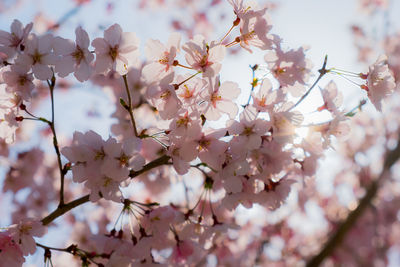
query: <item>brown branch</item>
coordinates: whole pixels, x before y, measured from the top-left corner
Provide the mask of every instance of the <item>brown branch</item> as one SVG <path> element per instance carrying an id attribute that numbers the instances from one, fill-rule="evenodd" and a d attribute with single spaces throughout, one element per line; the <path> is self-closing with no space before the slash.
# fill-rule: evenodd
<path id="1" fill-rule="evenodd" d="M 133 129 L 133 132 L 136 137 L 138 137 L 139 136 L 137 130 L 136 123 L 133 114 L 132 101 L 130 92 L 127 79 L 127 74 L 126 74 L 122 76 L 123 78 L 126 91 L 128 98 L 128 105 L 125 104 L 124 107 L 128 112 L 129 113 Z"/>
<path id="2" fill-rule="evenodd" d="M 147 171 L 159 166 L 167 164 L 170 158 L 169 156 L 165 155 L 162 156 L 152 161 L 144 166 L 141 170 L 137 171 L 135 171 L 131 170 L 129 176 L 129 177 L 133 178 Z"/>
<path id="3" fill-rule="evenodd" d="M 89 195 L 85 195 L 85 196 L 63 205 L 64 206 L 59 206 L 57 209 L 41 220 L 43 224 L 43 225 L 47 225 L 60 216 L 64 214 L 70 210 L 76 207 L 89 201 Z"/>
<path id="4" fill-rule="evenodd" d="M 41 120 L 47 123 L 48 123 L 53 135 L 53 144 L 57 157 L 57 161 L 60 173 L 60 189 L 59 206 L 63 206 L 64 204 L 64 185 L 65 173 L 63 168 L 61 159 L 61 155 L 58 143 L 55 127 L 55 118 L 54 95 L 54 91 L 56 83 L 56 79 L 53 71 L 53 75 L 50 81 L 48 79 L 47 81 L 49 88 L 50 92 L 51 106 L 51 121 L 45 120 Z"/>
<path id="5" fill-rule="evenodd" d="M 369 205 L 375 196 L 379 188 L 379 185 L 390 170 L 393 165 L 400 157 L 400 140 L 399 140 L 396 148 L 388 153 L 387 154 L 384 163 L 383 169 L 379 177 L 370 184 L 364 197 L 360 201 L 356 209 L 351 212 L 348 216 L 346 220 L 342 222 L 335 233 L 331 237 L 320 252 L 309 261 L 306 266 L 309 267 L 319 266 L 324 260 L 332 254 L 335 248 L 339 246 L 345 237 L 347 233 L 354 225 Z"/>
<path id="6" fill-rule="evenodd" d="M 86 195 L 78 199 L 74 200 L 59 207 L 47 216 L 41 220 L 43 224 L 43 225 L 47 225 L 56 219 L 70 210 L 85 203 L 89 201 L 89 195 Z M 152 169 L 168 163 L 170 157 L 166 155 L 164 155 L 150 162 L 144 166 L 141 170 L 137 171 L 131 171 L 129 175 L 129 177 L 133 178 L 143 173 Z"/>

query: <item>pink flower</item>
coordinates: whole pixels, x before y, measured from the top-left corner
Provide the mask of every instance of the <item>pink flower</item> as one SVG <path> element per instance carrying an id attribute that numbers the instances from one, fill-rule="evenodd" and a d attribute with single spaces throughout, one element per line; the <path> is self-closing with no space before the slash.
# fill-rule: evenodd
<path id="1" fill-rule="evenodd" d="M 101 172 L 105 175 L 114 179 L 112 180 L 123 181 L 129 176 L 130 168 L 136 171 L 140 170 L 144 166 L 145 162 L 144 158 L 139 154 L 141 146 L 141 140 L 135 137 L 133 137 L 124 140 L 123 143 L 117 143 L 116 139 L 111 139 L 107 140 L 103 147 L 104 147 L 104 152 L 106 155 L 104 162 L 101 167 Z"/>
<path id="2" fill-rule="evenodd" d="M 89 42 L 89 38 L 87 32 L 80 27 L 75 29 L 76 39 L 76 43 L 70 40 L 65 39 L 57 36 L 54 40 L 54 51 L 57 56 L 61 56 L 58 60 L 55 65 L 55 72 L 61 77 L 65 77 L 69 74 L 73 72 L 75 77 L 81 82 L 88 80 L 93 72 L 92 68 L 90 64 L 94 59 L 94 55 L 88 50 Z"/>
<path id="3" fill-rule="evenodd" d="M 110 137 L 106 142 L 96 132 L 90 131 L 84 134 L 78 132 L 74 132 L 73 143 L 71 147 L 64 147 L 61 151 L 73 165 L 71 168 L 73 173 L 73 180 L 80 183 L 85 182 L 85 187 L 91 190 L 90 197 L 90 201 L 98 201 L 100 197 L 117 202 L 121 200 L 121 194 L 120 189 L 121 183 L 128 179 L 130 170 L 138 170 L 142 168 L 144 164 L 144 158 L 139 154 L 140 148 L 140 140 L 136 138 L 127 139 L 122 144 L 117 142 L 116 139 Z"/>
<path id="4" fill-rule="evenodd" d="M 202 162 L 206 163 L 210 167 L 215 170 L 220 170 L 225 159 L 225 152 L 227 149 L 228 145 L 225 141 L 218 140 L 224 136 L 226 131 L 222 130 L 215 130 L 210 128 L 202 132 L 200 137 L 196 141 L 198 145 L 197 147 L 198 151 L 198 156 Z"/>
<path id="5" fill-rule="evenodd" d="M 213 83 L 209 85 L 209 89 L 201 91 L 201 96 L 203 100 L 207 101 L 207 103 L 203 108 L 205 117 L 209 120 L 217 120 L 221 117 L 221 113 L 225 113 L 228 114 L 229 118 L 232 119 L 235 117 L 238 111 L 238 107 L 232 100 L 238 97 L 240 90 L 237 84 L 233 82 L 224 82 L 221 86 L 219 80 L 219 76 L 213 79 Z"/>
<path id="6" fill-rule="evenodd" d="M 267 34 L 272 27 L 268 19 L 265 14 L 265 9 L 263 9 L 259 11 L 248 11 L 245 17 L 241 22 L 240 27 L 240 31 L 241 35 L 236 38 L 235 41 L 240 43 L 243 48 L 252 53 L 251 46 L 254 46 L 262 50 L 271 49 L 274 41 L 274 37 Z"/>
<path id="7" fill-rule="evenodd" d="M 272 136 L 276 141 L 281 142 L 291 142 L 295 135 L 295 131 L 296 127 L 300 125 L 304 118 L 302 114 L 298 111 L 289 111 L 293 104 L 287 101 L 283 106 L 279 107 L 269 114 L 271 119 L 272 127 Z"/>
<path id="8" fill-rule="evenodd" d="M 333 120 L 327 123 L 322 124 L 313 126 L 309 129 L 316 132 L 320 132 L 324 140 L 323 144 L 325 148 L 330 145 L 331 141 L 330 142 L 330 137 L 333 136 L 341 140 L 345 140 L 348 136 L 351 130 L 349 123 L 348 118 L 342 114 L 336 114 L 338 115 L 333 118 Z"/>
<path id="9" fill-rule="evenodd" d="M 257 118 L 258 113 L 255 107 L 251 106 L 247 106 L 244 111 L 240 115 L 240 122 L 232 120 L 227 122 L 227 129 L 230 135 L 237 135 L 232 139 L 231 144 L 235 150 L 238 149 L 239 151 L 256 149 L 260 147 L 262 142 L 261 136 L 266 134 L 267 131 L 270 127 L 270 123 L 262 119 Z"/>
<path id="10" fill-rule="evenodd" d="M 129 68 L 138 57 L 137 53 L 139 44 L 139 39 L 137 38 L 135 33 L 126 32 L 122 32 L 122 28 L 118 24 L 114 24 L 104 31 L 104 38 L 97 38 L 92 41 L 92 45 L 95 49 L 96 56 L 95 69 L 96 73 L 106 73 L 111 70 L 123 75 L 127 73 Z"/>
<path id="11" fill-rule="evenodd" d="M 173 144 L 168 147 L 168 151 L 167 153 L 172 159 L 173 165 L 175 169 L 178 174 L 182 175 L 188 172 L 190 165 L 189 163 L 194 160 L 197 156 L 197 149 L 196 151 L 197 144 L 195 141 L 191 140 L 187 141 L 176 144 Z"/>
<path id="12" fill-rule="evenodd" d="M 265 78 L 266 79 L 263 79 L 262 83 L 257 93 L 252 93 L 254 107 L 256 107 L 257 111 L 262 112 L 267 112 L 272 111 L 272 110 L 276 104 L 282 102 L 284 97 L 281 90 L 273 90 L 272 85 L 269 79 Z"/>
<path id="13" fill-rule="evenodd" d="M 158 84 L 149 85 L 147 92 L 147 97 L 150 101 L 157 109 L 161 118 L 164 119 L 171 119 L 175 117 L 181 106 L 181 102 L 178 98 L 174 86 L 170 83 L 172 83 L 174 72 L 163 78 Z"/>
<path id="14" fill-rule="evenodd" d="M 25 65 L 12 65 L 8 71 L 3 72 L 3 81 L 8 85 L 7 91 L 17 94 L 22 100 L 29 101 L 31 97 L 31 93 L 34 88 L 33 79 L 33 74 L 28 72 L 30 68 Z"/>
<path id="15" fill-rule="evenodd" d="M 25 50 L 25 41 L 28 35 L 32 28 L 33 24 L 29 23 L 24 28 L 22 24 L 19 20 L 14 20 L 11 26 L 11 33 L 4 31 L 0 30 L 0 52 L 6 54 L 9 58 L 13 58 L 15 54 Z"/>
<path id="16" fill-rule="evenodd" d="M 324 103 L 321 107 L 318 108 L 318 111 L 321 111 L 325 109 L 334 114 L 338 114 L 339 112 L 339 108 L 342 104 L 343 100 L 343 96 L 341 92 L 338 91 L 336 84 L 332 81 L 330 81 L 326 87 L 322 90 L 321 91 Z"/>
<path id="17" fill-rule="evenodd" d="M 32 148 L 31 150 L 24 152 L 19 153 L 17 159 L 10 167 L 9 171 L 8 171 L 3 184 L 3 192 L 11 191 L 15 193 L 24 188 L 34 187 L 35 183 L 34 178 L 43 162 L 44 156 L 44 152 L 37 148 Z"/>
<path id="18" fill-rule="evenodd" d="M 156 40 L 151 40 L 147 41 L 145 48 L 146 57 L 149 62 L 143 69 L 143 75 L 147 81 L 154 81 L 163 77 L 171 72 L 174 65 L 175 59 L 180 49 L 180 45 L 179 45 L 181 37 L 179 33 L 172 33 L 169 38 L 167 45 L 163 45 L 160 41 Z"/>
<path id="19" fill-rule="evenodd" d="M 170 231 L 170 225 L 172 225 L 184 222 L 184 215 L 170 206 L 163 206 L 157 208 L 153 210 L 148 214 L 145 215 L 141 220 L 141 225 L 146 229 L 148 233 L 158 237 L 166 238 Z M 159 240 L 162 242 L 164 241 Z"/>
<path id="20" fill-rule="evenodd" d="M 233 6 L 235 15 L 240 19 L 243 19 L 250 10 L 252 12 L 257 9 L 256 2 L 251 2 L 247 1 L 245 5 L 244 0 L 228 0 L 229 3 Z"/>
<path id="21" fill-rule="evenodd" d="M 25 261 L 22 251 L 20 247 L 13 239 L 9 232 L 5 232 L 0 232 L 0 261 L 2 266 L 13 267 L 21 267 L 22 265 Z"/>
<path id="22" fill-rule="evenodd" d="M 62 154 L 72 163 L 75 164 L 71 167 L 73 175 L 73 181 L 76 182 L 81 183 L 90 178 L 95 179 L 95 175 L 99 176 L 99 169 L 101 164 L 101 160 L 105 157 L 103 146 L 104 142 L 100 135 L 99 135 L 93 131 L 89 131 L 84 134 L 79 132 L 74 132 L 72 145 L 61 149 Z"/>
<path id="23" fill-rule="evenodd" d="M 188 81 L 179 86 L 179 87 L 176 91 L 178 98 L 182 101 L 183 105 L 184 106 L 192 108 L 196 108 L 199 97 L 201 91 L 206 87 L 207 83 L 205 79 L 197 78 L 199 77 L 194 77 Z M 185 75 L 183 76 L 178 76 L 176 80 L 178 84 L 183 81 L 189 77 L 189 75 Z"/>
<path id="24" fill-rule="evenodd" d="M 375 107 L 378 111 L 382 111 L 382 102 L 384 98 L 393 93 L 396 86 L 394 78 L 388 67 L 387 62 L 387 58 L 385 55 L 381 55 L 373 65 L 369 67 L 369 71 L 367 77 L 366 85 L 360 86 L 368 92 L 368 96 L 371 101 Z"/>
<path id="25" fill-rule="evenodd" d="M 11 225 L 8 230 L 15 243 L 19 244 L 24 256 L 32 254 L 36 251 L 36 244 L 33 236 L 41 237 L 48 231 L 43 225 L 41 221 L 30 218 L 21 220 L 18 224 Z"/>
<path id="26" fill-rule="evenodd" d="M 189 257 L 190 257 L 195 253 L 196 247 L 194 242 L 189 240 L 185 240 L 183 241 L 179 241 L 177 245 L 175 246 L 173 251 L 171 257 L 172 262 L 178 264 L 182 264 L 188 261 Z"/>
<path id="27" fill-rule="evenodd" d="M 186 139 L 191 140 L 197 137 L 201 134 L 201 120 L 199 115 L 197 111 L 191 112 L 187 110 L 182 110 L 177 116 L 176 118 L 171 121 L 169 128 L 170 131 L 169 136 L 172 140 L 182 140 Z"/>
<path id="28" fill-rule="evenodd" d="M 284 202 L 288 196 L 291 190 L 291 185 L 296 181 L 285 177 L 277 181 L 270 180 L 264 183 L 264 190 L 257 194 L 256 195 L 255 201 L 259 204 L 271 210 L 274 210 L 280 207 Z"/>
<path id="29" fill-rule="evenodd" d="M 185 44 L 182 49 L 186 51 L 185 59 L 190 66 L 196 70 L 203 72 L 203 76 L 209 77 L 213 77 L 219 73 L 221 68 L 221 64 L 220 61 L 222 61 L 225 55 L 225 48 L 223 45 L 215 44 L 216 43 L 207 44 L 204 37 L 201 35 L 195 35 L 193 39 Z"/>
<path id="30" fill-rule="evenodd" d="M 305 58 L 305 49 L 302 47 L 296 50 L 291 50 L 286 52 L 282 51 L 280 45 L 274 50 L 266 54 L 264 58 L 272 72 L 274 76 L 279 82 L 281 86 L 285 91 L 289 91 L 294 97 L 298 97 L 303 93 L 305 84 L 308 80 L 310 76 L 312 66 L 311 61 Z"/>
<path id="31" fill-rule="evenodd" d="M 23 66 L 24 67 L 32 67 L 32 70 L 36 78 L 42 80 L 46 80 L 51 78 L 53 74 L 51 66 L 55 64 L 57 59 L 52 50 L 54 37 L 50 34 L 43 35 L 38 37 L 34 34 L 30 34 L 26 40 L 25 48 L 24 53 L 19 55 L 15 61 L 15 63 Z"/>
<path id="32" fill-rule="evenodd" d="M 15 140 L 15 133 L 19 125 L 18 126 L 18 122 L 16 119 L 18 116 L 16 109 L 14 109 L 4 110 L 0 109 L 0 138 L 4 139 L 6 143 L 10 144 L 14 142 Z"/>

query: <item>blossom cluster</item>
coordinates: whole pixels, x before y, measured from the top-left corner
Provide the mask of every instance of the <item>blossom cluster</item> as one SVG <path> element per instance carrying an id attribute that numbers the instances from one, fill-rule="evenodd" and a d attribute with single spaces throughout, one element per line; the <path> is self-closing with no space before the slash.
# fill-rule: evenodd
<path id="1" fill-rule="evenodd" d="M 209 253 L 217 255 L 219 266 L 234 265 L 235 245 L 229 244 L 229 230 L 240 230 L 232 215 L 239 205 L 246 208 L 261 207 L 273 212 L 284 204 L 294 184 L 303 184 L 306 178 L 315 176 L 319 159 L 324 158 L 324 152 L 333 146 L 334 139 L 344 140 L 350 133 L 349 113 L 344 112 L 342 95 L 333 81 L 320 90 L 323 103 L 316 111 L 329 113 L 331 120 L 311 125 L 304 125 L 305 115 L 297 108 L 315 85 L 309 86 L 313 66 L 307 57 L 305 48 L 285 49 L 281 38 L 270 33 L 272 26 L 265 7 L 250 5 L 240 0 L 228 0 L 235 16 L 229 35 L 237 26 L 238 32 L 231 41 L 226 41 L 226 36 L 220 40 L 208 41 L 205 36 L 198 34 L 181 44 L 183 37 L 178 33 L 172 33 L 166 43 L 151 39 L 144 44 L 145 62 L 141 57 L 138 37 L 115 24 L 106 29 L 103 36 L 90 41 L 88 33 L 81 27 L 75 28 L 76 41 L 47 34 L 39 36 L 32 32 L 32 23 L 24 26 L 17 20 L 12 23 L 10 32 L 0 31 L 0 55 L 2 59 L 0 73 L 0 144 L 12 144 L 15 140 L 16 132 L 26 118 L 46 123 L 52 132 L 60 177 L 60 201 L 56 212 L 64 212 L 63 208 L 90 200 L 106 210 L 105 199 L 124 206 L 119 216 L 135 217 L 135 225 L 124 226 L 121 219 L 120 231 L 115 230 L 119 217 L 112 230 L 107 230 L 113 221 L 105 215 L 98 219 L 98 234 L 87 227 L 76 228 L 74 235 L 83 237 L 82 242 L 62 250 L 78 257 L 82 264 L 89 260 L 107 266 L 136 266 L 141 263 L 186 266 L 204 261 Z M 78 82 L 88 81 L 111 89 L 116 108 L 112 116 L 116 121 L 111 128 L 112 135 L 106 141 L 94 131 L 75 132 L 70 143 L 58 144 L 53 120 L 33 116 L 26 104 L 35 102 L 35 93 L 40 84 L 46 80 L 50 90 L 52 104 L 57 81 L 73 74 Z M 252 79 L 249 101 L 242 106 L 236 102 L 242 90 L 236 82 L 223 80 L 220 74 L 228 50 L 235 46 L 239 46 L 251 54 L 255 48 L 265 51 L 264 60 L 270 76 Z M 21 222 L 0 233 L 0 259 L 18 266 L 24 261 L 23 256 L 34 253 L 36 244 L 32 236 L 44 235 L 43 225 L 53 221 L 45 217 Z M 366 83 L 361 86 L 377 110 L 382 111 L 382 101 L 395 90 L 396 83 L 383 55 L 370 67 L 368 73 L 359 75 Z M 20 154 L 19 160 L 8 173 L 3 190 L 15 193 L 32 186 L 37 167 L 43 161 L 43 151 L 37 149 L 30 153 Z M 159 207 L 158 200 L 167 189 L 172 187 L 174 177 L 191 177 L 193 168 L 201 174 L 201 193 L 194 196 L 199 199 L 194 205 L 188 200 L 187 206 L 165 202 Z M 85 183 L 81 193 L 89 192 L 88 197 L 81 197 L 75 202 L 64 202 L 71 180 L 76 184 Z M 130 200 L 126 187 L 138 184 L 137 180 L 145 185 L 142 195 L 144 202 Z M 299 127 L 308 127 L 308 134 L 301 139 L 298 133 Z M 326 69 L 326 60 L 317 80 L 335 69 Z M 219 128 L 210 126 L 218 123 L 223 126 Z M 256 64 L 252 69 L 254 74 L 258 68 Z"/>

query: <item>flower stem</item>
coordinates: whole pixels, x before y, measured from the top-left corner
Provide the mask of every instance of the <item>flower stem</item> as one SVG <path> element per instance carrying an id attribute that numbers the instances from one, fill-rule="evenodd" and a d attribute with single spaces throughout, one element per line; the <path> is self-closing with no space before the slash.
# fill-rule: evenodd
<path id="1" fill-rule="evenodd" d="M 55 127 L 55 118 L 54 97 L 54 90 L 56 82 L 56 79 L 54 73 L 50 81 L 48 79 L 47 81 L 49 88 L 50 92 L 51 104 L 51 121 L 45 120 L 45 121 L 49 126 L 52 132 L 53 136 L 53 144 L 55 151 L 57 155 L 57 160 L 60 173 L 61 182 L 60 189 L 60 195 L 59 206 L 63 207 L 64 203 L 64 181 L 65 173 L 63 169 L 61 158 L 61 154 L 59 148 L 56 132 Z"/>
<path id="2" fill-rule="evenodd" d="M 222 44 L 222 43 L 225 39 L 237 25 L 236 26 L 234 22 L 231 27 L 228 31 L 221 39 L 220 43 L 218 44 Z"/>
<path id="3" fill-rule="evenodd" d="M 174 84 L 175 89 L 179 88 L 179 86 L 180 86 L 191 79 L 198 75 L 198 74 L 202 72 L 200 71 L 199 71 L 194 74 L 190 76 L 186 79 L 178 84 Z"/>
<path id="4" fill-rule="evenodd" d="M 320 73 L 317 79 L 314 83 L 302 97 L 287 111 L 289 111 L 293 109 L 299 105 L 309 94 L 311 91 L 317 84 L 324 75 L 330 71 L 326 69 L 327 60 L 327 56 L 326 54 L 322 68 L 319 70 L 317 71 Z"/>
<path id="5" fill-rule="evenodd" d="M 138 134 L 135 121 L 133 114 L 132 103 L 130 92 L 127 80 L 127 76 L 126 74 L 122 76 L 124 81 L 125 87 L 127 93 L 128 99 L 128 112 L 130 116 L 131 122 L 133 127 L 133 131 L 135 136 L 138 137 Z"/>
<path id="6" fill-rule="evenodd" d="M 252 69 L 252 78 L 251 89 L 249 97 L 247 102 L 245 106 L 245 107 L 249 105 L 251 99 L 252 93 L 253 92 L 258 81 L 259 80 L 255 79 L 255 72 L 258 68 L 258 65 L 256 64 L 252 66 L 249 67 Z"/>

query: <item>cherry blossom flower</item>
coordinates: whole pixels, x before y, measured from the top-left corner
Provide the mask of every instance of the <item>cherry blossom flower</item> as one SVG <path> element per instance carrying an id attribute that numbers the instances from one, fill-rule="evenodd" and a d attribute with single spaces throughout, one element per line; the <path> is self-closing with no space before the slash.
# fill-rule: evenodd
<path id="1" fill-rule="evenodd" d="M 195 35 L 193 39 L 186 43 L 182 48 L 186 53 L 185 58 L 188 64 L 194 69 L 202 72 L 204 77 L 213 77 L 217 75 L 220 71 L 221 67 L 221 62 L 225 55 L 225 46 L 213 43 L 209 44 L 206 43 L 204 36 L 200 35 Z"/>
<path id="2" fill-rule="evenodd" d="M 177 264 L 183 264 L 188 261 L 191 262 L 190 258 L 194 257 L 195 258 L 200 258 L 202 253 L 201 254 L 202 250 L 200 246 L 194 242 L 190 240 L 180 240 L 174 248 L 171 257 L 171 262 Z"/>
<path id="3" fill-rule="evenodd" d="M 228 144 L 225 142 L 218 139 L 225 135 L 224 131 L 220 131 L 211 129 L 206 129 L 202 135 L 197 141 L 198 145 L 197 150 L 198 148 L 198 156 L 203 163 L 205 163 L 214 170 L 219 170 L 222 168 L 225 158 L 225 154 L 224 154 L 227 149 Z"/>
<path id="4" fill-rule="evenodd" d="M 5 232 L 0 232 L 0 261 L 3 266 L 17 267 L 21 267 L 22 265 L 25 261 L 22 251 L 19 245 L 15 242 L 10 234 L 11 233 L 7 231 Z"/>
<path id="5" fill-rule="evenodd" d="M 350 127 L 348 119 L 349 118 L 341 114 L 336 115 L 331 122 L 325 123 L 317 125 L 311 127 L 310 130 L 318 132 L 320 132 L 324 140 L 324 144 L 323 142 L 325 148 L 331 144 L 330 136 L 334 136 L 341 140 L 345 140 L 348 136 L 350 132 Z"/>
<path id="6" fill-rule="evenodd" d="M 1 110 L 0 108 L 0 138 L 4 139 L 6 143 L 10 144 L 14 142 L 15 140 L 15 133 L 19 125 L 18 126 L 18 121 L 15 119 L 19 116 L 18 115 L 17 111 L 15 109 L 5 110 Z"/>
<path id="7" fill-rule="evenodd" d="M 15 140 L 15 133 L 18 128 L 18 124 L 17 117 L 20 117 L 19 113 L 18 106 L 21 102 L 21 99 L 17 95 L 7 91 L 6 84 L 0 84 L 0 139 L 4 139 L 7 144 L 12 144 Z"/>
<path id="8" fill-rule="evenodd" d="M 199 101 L 200 93 L 207 85 L 207 81 L 203 79 L 197 77 L 193 77 L 188 81 L 182 84 L 176 91 L 176 93 L 178 97 L 182 102 L 184 106 L 189 107 L 192 109 L 196 108 Z M 179 84 L 189 77 L 189 75 L 185 75 L 183 76 L 178 76 L 175 81 Z"/>
<path id="9" fill-rule="evenodd" d="M 33 73 L 37 79 L 44 80 L 50 79 L 53 75 L 53 70 L 52 72 L 51 66 L 55 64 L 57 59 L 52 50 L 53 44 L 53 35 L 49 34 L 44 35 L 39 37 L 34 34 L 30 34 L 26 40 L 24 52 L 25 53 L 21 54 L 16 58 L 15 63 L 27 67 L 32 67 Z"/>
<path id="10" fill-rule="evenodd" d="M 237 98 L 240 93 L 240 89 L 239 89 L 237 84 L 233 82 L 225 82 L 220 85 L 219 76 L 217 76 L 209 86 L 208 90 L 201 91 L 201 96 L 203 100 L 207 101 L 207 104 L 203 106 L 204 113 L 205 117 L 209 120 L 217 120 L 221 117 L 221 113 L 225 113 L 228 114 L 229 118 L 232 119 L 237 115 L 238 109 L 237 105 L 231 100 Z"/>
<path id="11" fill-rule="evenodd" d="M 363 11 L 367 13 L 371 13 L 376 11 L 379 8 L 383 9 L 387 9 L 389 5 L 389 1 L 387 0 L 360 0 L 359 3 L 359 8 Z"/>
<path id="12" fill-rule="evenodd" d="M 93 131 L 90 131 L 84 134 L 79 132 L 74 132 L 72 145 L 61 149 L 62 154 L 72 163 L 75 164 L 71 167 L 73 174 L 73 181 L 81 183 L 90 178 L 90 177 L 95 178 L 93 175 L 98 174 L 101 160 L 106 156 L 103 149 L 103 141 L 100 135 L 99 135 Z"/>
<path id="13" fill-rule="evenodd" d="M 105 175 L 113 178 L 114 180 L 121 181 L 125 180 L 129 175 L 130 170 L 129 167 L 136 171 L 140 170 L 144 165 L 145 162 L 143 157 L 139 153 L 141 146 L 141 140 L 135 137 L 133 137 L 124 140 L 123 143 L 117 143 L 116 139 L 111 139 L 107 140 L 103 147 L 105 155 L 104 162 L 101 167 L 101 172 Z"/>
<path id="14" fill-rule="evenodd" d="M 170 133 L 169 134 L 169 138 L 176 141 L 185 139 L 192 140 L 198 137 L 201 133 L 201 122 L 200 115 L 195 111 L 189 114 L 189 110 L 182 110 L 177 116 L 176 118 L 171 121 L 169 129 Z"/>
<path id="15" fill-rule="evenodd" d="M 233 6 L 235 15 L 240 19 L 243 19 L 248 13 L 250 11 L 254 12 L 254 11 L 258 10 L 257 3 L 258 2 L 252 1 L 248 1 L 244 2 L 244 0 L 228 0 L 229 3 Z"/>
<path id="16" fill-rule="evenodd" d="M 17 94 L 22 100 L 29 101 L 31 97 L 31 93 L 34 88 L 33 79 L 33 74 L 28 72 L 30 68 L 25 65 L 12 65 L 9 71 L 3 71 L 3 81 L 8 85 L 7 91 Z"/>
<path id="17" fill-rule="evenodd" d="M 173 67 L 175 63 L 175 58 L 180 50 L 180 43 L 181 35 L 178 33 L 172 33 L 169 38 L 166 47 L 160 41 L 156 40 L 149 40 L 146 44 L 145 49 L 146 57 L 149 62 L 143 69 L 143 75 L 147 81 L 154 81 L 161 78 L 165 75 L 167 75 L 171 72 Z"/>
<path id="18" fill-rule="evenodd" d="M 44 235 L 47 231 L 47 230 L 43 225 L 41 221 L 32 218 L 28 218 L 21 221 L 17 224 L 11 225 L 8 230 L 15 243 L 20 245 L 21 250 L 24 256 L 32 254 L 36 251 L 36 243 L 32 236 L 40 237 Z"/>
<path id="19" fill-rule="evenodd" d="M 325 109 L 334 114 L 336 114 L 340 113 L 339 109 L 342 104 L 343 100 L 343 96 L 341 92 L 339 92 L 335 83 L 336 82 L 330 81 L 326 87 L 322 90 L 321 91 L 324 103 L 321 107 L 318 108 L 318 111 L 321 111 Z"/>
<path id="20" fill-rule="evenodd" d="M 277 181 L 270 180 L 264 184 L 264 190 L 257 194 L 256 195 L 256 202 L 261 205 L 266 207 L 271 210 L 275 210 L 281 206 L 284 202 L 288 196 L 291 190 L 290 189 L 291 185 L 296 181 L 285 177 Z"/>
<path id="21" fill-rule="evenodd" d="M 301 96 L 304 90 L 304 85 L 309 79 L 311 71 L 312 66 L 311 61 L 305 58 L 305 48 L 301 47 L 296 50 L 291 50 L 284 52 L 279 45 L 276 49 L 271 51 L 266 54 L 264 58 L 272 72 L 274 76 L 279 82 L 283 90 L 290 92 L 292 96 L 297 97 Z"/>
<path id="22" fill-rule="evenodd" d="M 148 86 L 147 95 L 150 101 L 157 109 L 161 118 L 164 119 L 171 119 L 176 116 L 176 114 L 179 110 L 181 106 L 181 102 L 178 98 L 176 94 L 175 87 L 170 83 L 172 82 L 174 73 L 171 73 L 163 78 L 158 84 L 153 84 Z"/>
<path id="23" fill-rule="evenodd" d="M 253 103 L 254 107 L 260 112 L 267 112 L 272 111 L 272 110 L 276 104 L 282 102 L 284 98 L 284 95 L 281 90 L 273 90 L 272 85 L 269 79 L 265 78 L 262 82 L 260 87 L 256 94 L 255 92 L 252 93 Z"/>
<path id="24" fill-rule="evenodd" d="M 271 119 L 272 127 L 272 136 L 275 140 L 279 140 L 279 142 L 290 142 L 294 137 L 295 133 L 295 129 L 303 122 L 304 116 L 298 111 L 289 111 L 293 104 L 289 102 L 287 102 L 280 107 L 275 109 L 269 114 Z"/>
<path id="25" fill-rule="evenodd" d="M 141 223 L 144 228 L 150 233 L 158 237 L 164 237 L 166 238 L 170 231 L 170 225 L 180 224 L 184 222 L 184 214 L 174 209 L 170 206 L 163 206 L 152 210 L 141 219 Z M 165 241 L 159 240 L 163 243 Z"/>
<path id="26" fill-rule="evenodd" d="M 384 98 L 393 93 L 394 89 L 396 86 L 394 78 L 388 67 L 387 62 L 387 58 L 385 55 L 381 55 L 374 64 L 369 67 L 369 71 L 367 75 L 366 85 L 360 86 L 368 92 L 368 96 L 371 101 L 375 107 L 378 111 L 382 111 L 382 102 Z"/>
<path id="27" fill-rule="evenodd" d="M 29 23 L 24 28 L 22 24 L 19 20 L 14 20 L 11 26 L 11 33 L 4 31 L 0 30 L 0 52 L 6 54 L 8 58 L 13 58 L 15 54 L 24 50 L 26 46 L 25 41 L 29 34 L 32 28 L 33 24 Z"/>
<path id="28" fill-rule="evenodd" d="M 90 131 L 84 134 L 78 132 L 74 132 L 73 143 L 71 147 L 64 147 L 61 151 L 73 165 L 71 168 L 73 173 L 73 180 L 80 183 L 85 182 L 85 187 L 91 189 L 90 200 L 94 202 L 100 199 L 100 197 L 118 202 L 121 200 L 121 193 L 119 189 L 121 183 L 129 178 L 130 166 L 134 170 L 140 170 L 144 164 L 144 159 L 139 155 L 140 141 L 135 138 L 125 140 L 122 144 L 117 142 L 113 137 L 105 141 L 95 132 Z"/>
<path id="29" fill-rule="evenodd" d="M 114 24 L 104 31 L 104 38 L 97 38 L 92 41 L 92 45 L 95 49 L 96 56 L 95 69 L 96 72 L 101 74 L 106 73 L 111 70 L 123 75 L 127 73 L 130 66 L 134 64 L 138 57 L 137 52 L 138 52 L 139 40 L 134 33 L 126 32 L 122 32 L 122 28 L 118 24 Z"/>
<path id="30" fill-rule="evenodd" d="M 87 32 L 80 27 L 75 29 L 76 39 L 76 43 L 70 40 L 65 39 L 57 36 L 54 40 L 54 51 L 56 56 L 61 56 L 58 60 L 55 65 L 55 72 L 61 77 L 65 77 L 69 74 L 73 72 L 78 81 L 82 82 L 88 80 L 93 72 L 92 68 L 90 64 L 94 59 L 94 55 L 88 50 L 89 42 L 89 38 Z"/>
<path id="31" fill-rule="evenodd" d="M 168 147 L 168 153 L 167 153 L 172 159 L 173 165 L 177 173 L 182 175 L 188 172 L 190 165 L 189 163 L 194 160 L 197 156 L 197 152 L 196 150 L 197 144 L 195 141 L 191 140 L 189 141 L 181 142 L 177 144 L 173 144 Z"/>
<path id="32" fill-rule="evenodd" d="M 262 141 L 261 136 L 266 134 L 267 130 L 271 127 L 268 122 L 262 119 L 257 118 L 258 113 L 255 107 L 251 106 L 247 106 L 244 111 L 240 115 L 240 122 L 232 120 L 227 122 L 227 129 L 230 135 L 237 135 L 232 139 L 231 144 L 232 147 L 241 151 L 245 148 L 248 150 L 256 149 L 260 147 Z"/>
<path id="33" fill-rule="evenodd" d="M 34 148 L 26 152 L 22 152 L 18 154 L 18 157 L 16 162 L 10 166 L 10 168 L 6 174 L 3 186 L 3 192 L 11 191 L 15 193 L 24 188 L 34 187 L 35 182 L 34 178 L 38 171 L 43 161 L 44 157 L 44 152 L 38 148 Z"/>
<path id="34" fill-rule="evenodd" d="M 260 149 L 253 152 L 253 157 L 259 162 L 258 166 L 258 170 L 260 174 L 258 178 L 259 179 L 265 182 L 271 175 L 277 175 L 288 166 L 293 162 L 292 156 L 291 152 L 283 148 L 287 144 L 283 142 L 282 143 L 282 139 L 273 137 L 272 140 L 268 140 L 268 138 L 263 139 L 262 145 Z"/>
<path id="35" fill-rule="evenodd" d="M 241 35 L 235 38 L 235 41 L 240 43 L 240 46 L 247 50 L 248 52 L 252 53 L 251 46 L 253 46 L 263 50 L 271 49 L 274 42 L 274 36 L 268 35 L 268 33 L 272 27 L 268 19 L 265 14 L 265 9 L 256 12 L 254 11 L 249 11 L 243 20 L 241 20 L 240 27 L 240 31 Z"/>

